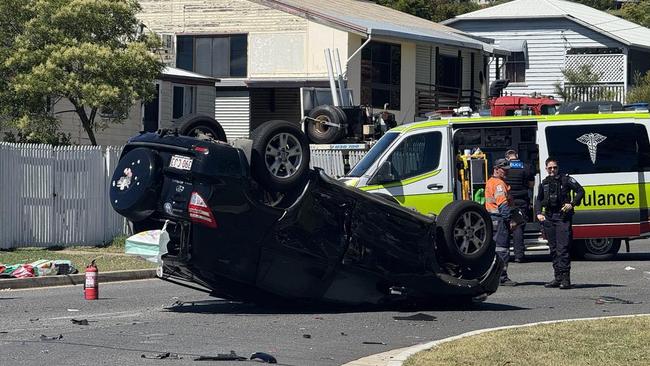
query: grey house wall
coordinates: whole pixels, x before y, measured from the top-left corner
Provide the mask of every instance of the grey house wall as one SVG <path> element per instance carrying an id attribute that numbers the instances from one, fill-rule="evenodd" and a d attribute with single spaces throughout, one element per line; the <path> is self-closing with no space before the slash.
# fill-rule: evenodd
<path id="1" fill-rule="evenodd" d="M 528 60 L 525 83 L 512 84 L 505 90 L 509 93 L 518 94 L 528 94 L 536 92 L 554 96 L 554 83 L 563 80 L 562 70 L 565 64 L 565 57 L 568 49 L 585 47 L 598 48 L 618 47 L 626 52 L 626 48 L 623 44 L 585 27 L 565 19 L 536 19 L 500 20 L 462 20 L 449 25 L 455 28 L 481 37 L 494 38 L 497 44 L 500 40 L 526 40 L 528 47 Z M 490 81 L 495 80 L 495 61 L 491 60 L 489 73 Z M 501 77 L 504 76 L 502 68 Z"/>

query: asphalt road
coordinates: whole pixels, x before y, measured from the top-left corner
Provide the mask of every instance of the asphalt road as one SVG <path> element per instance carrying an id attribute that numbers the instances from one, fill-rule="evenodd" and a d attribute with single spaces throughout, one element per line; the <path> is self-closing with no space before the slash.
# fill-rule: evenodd
<path id="1" fill-rule="evenodd" d="M 523 284 L 513 288 L 501 288 L 484 303 L 469 309 L 433 308 L 404 311 L 337 311 L 309 310 L 297 313 L 213 299 L 202 293 L 158 280 L 149 280 L 101 284 L 99 301 L 84 301 L 81 286 L 73 286 L 27 290 L 0 291 L 0 365 L 195 365 L 194 358 L 201 355 L 235 352 L 244 356 L 260 351 L 272 354 L 284 365 L 339 365 L 367 355 L 435 340 L 477 329 L 547 320 L 627 314 L 650 313 L 650 241 L 633 242 L 633 253 L 619 254 L 617 260 L 606 262 L 574 262 L 572 277 L 576 286 L 574 290 L 544 289 L 542 283 L 550 279 L 551 266 L 546 253 L 532 253 L 533 262 L 510 265 L 511 278 Z M 141 355 L 153 356 L 165 352 L 180 353 L 181 360 L 164 360 L 142 359 Z M 633 302 L 627 304 L 596 300 L 603 295 Z M 399 320 L 395 318 L 420 314 L 423 320 Z M 76 325 L 70 321 L 74 319 L 88 319 L 89 325 Z M 206 364 L 241 365 L 241 362 L 213 362 Z M 386 344 L 366 344 L 362 342 L 381 342 Z"/>

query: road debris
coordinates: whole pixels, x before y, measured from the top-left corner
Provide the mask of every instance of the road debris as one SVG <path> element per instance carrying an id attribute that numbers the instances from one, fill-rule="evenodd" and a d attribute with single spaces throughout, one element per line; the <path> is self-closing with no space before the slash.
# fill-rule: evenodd
<path id="1" fill-rule="evenodd" d="M 636 270 L 636 269 L 635 267 L 627 266 L 624 268 L 626 271 Z"/>
<path id="2" fill-rule="evenodd" d="M 340 335 L 343 336 L 347 336 L 349 335 L 344 332 L 340 332 Z"/>
<path id="3" fill-rule="evenodd" d="M 61 334 L 57 335 L 59 336 L 50 336 L 42 335 L 40 336 L 40 340 L 43 341 L 60 340 L 63 339 L 63 335 Z"/>
<path id="4" fill-rule="evenodd" d="M 89 325 L 89 323 L 87 319 L 70 319 L 73 324 L 80 325 L 85 325 L 85 326 Z"/>
<path id="5" fill-rule="evenodd" d="M 229 354 L 218 354 L 215 356 L 200 356 L 196 358 L 194 358 L 194 361 L 244 361 L 248 360 L 247 358 L 242 356 L 238 356 L 235 352 L 236 351 L 231 350 Z"/>
<path id="6" fill-rule="evenodd" d="M 609 296 L 601 296 L 594 300 L 596 304 L 639 304 L 636 302 L 632 301 Z"/>
<path id="7" fill-rule="evenodd" d="M 69 308 L 66 310 L 69 312 L 78 312 L 81 310 L 77 309 Z"/>
<path id="8" fill-rule="evenodd" d="M 436 321 L 437 317 L 430 315 L 422 313 L 418 313 L 410 316 L 394 316 L 393 319 L 399 321 L 403 320 L 410 321 Z"/>
<path id="9" fill-rule="evenodd" d="M 311 337 L 311 335 L 309 334 L 303 334 L 302 337 L 308 339 L 312 338 Z"/>
<path id="10" fill-rule="evenodd" d="M 262 352 L 255 352 L 257 353 L 253 353 L 250 357 L 250 360 L 259 360 L 265 363 L 276 364 L 277 364 L 277 361 L 275 357 L 269 354 Z"/>
<path id="11" fill-rule="evenodd" d="M 385 342 L 377 341 L 364 341 L 361 343 L 369 345 L 386 345 L 386 343 Z"/>
<path id="12" fill-rule="evenodd" d="M 175 353 L 165 352 L 167 353 L 162 353 L 155 355 L 151 356 L 143 354 L 142 353 L 141 358 L 148 359 L 174 359 L 179 360 L 177 359 L 182 359 L 182 357 Z"/>

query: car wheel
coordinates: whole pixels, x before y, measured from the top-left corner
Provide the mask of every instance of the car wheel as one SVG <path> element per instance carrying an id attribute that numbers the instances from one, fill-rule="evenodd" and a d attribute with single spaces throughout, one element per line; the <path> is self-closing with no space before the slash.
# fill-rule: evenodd
<path id="1" fill-rule="evenodd" d="M 328 144 L 333 143 L 340 139 L 345 130 L 343 126 L 339 127 L 333 126 L 328 124 L 334 124 L 343 125 L 345 122 L 345 115 L 341 109 L 337 107 L 328 105 L 322 105 L 313 109 L 309 114 L 310 119 L 308 119 L 306 129 L 309 140 L 317 144 Z"/>
<path id="2" fill-rule="evenodd" d="M 214 119 L 208 116 L 198 115 L 188 115 L 178 121 L 179 126 L 179 133 L 186 136 L 195 137 L 201 139 L 209 139 L 227 142 L 226 134 L 221 125 Z"/>
<path id="3" fill-rule="evenodd" d="M 298 187 L 305 181 L 309 168 L 310 153 L 307 138 L 297 125 L 287 121 L 273 120 L 264 123 L 253 132 L 252 158 L 251 168 L 253 177 L 269 191 L 286 192 Z"/>
<path id="4" fill-rule="evenodd" d="M 579 258 L 587 260 L 603 261 L 613 259 L 619 251 L 621 244 L 621 239 L 607 238 L 594 238 L 590 239 L 578 240 L 574 241 L 574 245 L 577 245 L 577 253 Z"/>
<path id="5" fill-rule="evenodd" d="M 437 226 L 442 234 L 438 237 L 444 241 L 443 246 L 451 260 L 475 274 L 482 274 L 489 266 L 494 258 L 495 248 L 492 223 L 490 216 L 484 207 L 472 201 L 462 200 L 450 202 L 441 212 L 437 220 Z"/>
<path id="6" fill-rule="evenodd" d="M 159 156 L 153 151 L 146 148 L 136 148 L 126 153 L 119 161 L 114 171 L 110 184 L 109 195 L 112 206 L 116 212 L 132 221 L 140 221 L 145 219 L 152 214 L 155 210 L 156 201 L 158 197 L 157 190 L 159 187 Z"/>

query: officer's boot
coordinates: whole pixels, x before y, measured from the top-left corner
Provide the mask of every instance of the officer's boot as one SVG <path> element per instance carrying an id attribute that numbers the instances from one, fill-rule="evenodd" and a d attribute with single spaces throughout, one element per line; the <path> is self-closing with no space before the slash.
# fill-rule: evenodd
<path id="1" fill-rule="evenodd" d="M 555 272 L 554 278 L 553 280 L 545 284 L 544 283 L 544 287 L 549 288 L 555 288 L 560 287 L 561 279 L 561 278 L 560 274 L 556 273 Z"/>
<path id="2" fill-rule="evenodd" d="M 571 289 L 572 287 L 570 280 L 570 274 L 568 273 L 563 273 L 561 279 L 559 286 L 560 289 Z"/>

